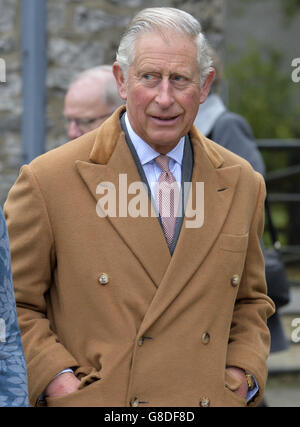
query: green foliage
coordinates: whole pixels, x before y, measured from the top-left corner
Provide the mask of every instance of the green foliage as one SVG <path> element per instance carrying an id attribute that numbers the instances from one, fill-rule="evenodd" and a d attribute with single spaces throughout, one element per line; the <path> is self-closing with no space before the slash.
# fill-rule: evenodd
<path id="1" fill-rule="evenodd" d="M 288 18 L 292 18 L 294 14 L 300 11 L 300 0 L 281 0 L 283 10 Z"/>
<path id="2" fill-rule="evenodd" d="M 282 56 L 275 48 L 265 47 L 259 50 L 253 42 L 246 53 L 226 69 L 226 74 L 229 90 L 229 108 L 245 117 L 249 122 L 256 138 L 273 138 L 284 139 L 300 137 L 300 113 L 298 105 L 295 101 L 295 91 L 300 89 L 291 81 L 291 69 L 284 70 Z M 288 244 L 289 209 L 287 205 L 275 205 L 273 211 L 273 219 L 280 232 L 280 240 L 283 245 Z M 291 153 L 287 151 L 263 151 L 263 155 L 267 171 L 284 168 L 290 164 L 291 158 Z M 283 180 L 270 186 L 274 192 L 292 192 L 290 180 Z M 265 233 L 264 240 L 267 246 L 271 243 L 267 232 Z"/>
<path id="3" fill-rule="evenodd" d="M 295 14 L 299 12 L 300 10 L 300 0 L 279 0 L 283 14 L 289 20 L 293 18 Z M 259 3 L 263 8 L 263 5 L 264 1 L 268 1 L 270 0 L 240 0 L 238 5 L 236 5 L 236 11 L 238 14 L 241 10 L 241 7 L 248 5 L 251 3 L 253 4 L 254 2 Z"/>
<path id="4" fill-rule="evenodd" d="M 289 213 L 286 208 L 287 207 L 283 204 L 276 204 L 276 206 L 272 205 L 272 218 L 278 232 L 278 235 L 280 243 L 284 246 L 288 243 L 288 237 L 286 232 L 287 226 L 289 222 Z M 272 242 L 270 234 L 267 226 L 266 226 L 263 237 L 264 243 L 266 247 L 271 246 L 272 246 Z"/>
<path id="5" fill-rule="evenodd" d="M 253 43 L 249 47 L 248 52 L 236 62 L 229 66 L 226 71 L 229 87 L 229 108 L 245 116 L 250 123 L 254 132 L 256 138 L 293 138 L 298 132 L 300 135 L 300 128 L 299 123 L 295 116 L 295 108 L 292 101 L 293 92 L 295 88 L 294 84 L 291 80 L 290 71 L 286 73 L 282 73 L 282 56 L 276 49 L 267 47 L 260 51 Z"/>
<path id="6" fill-rule="evenodd" d="M 249 122 L 256 138 L 276 138 L 281 139 L 300 138 L 300 118 L 299 99 L 300 83 L 292 82 L 291 74 L 292 72 L 291 59 L 285 59 L 282 53 L 272 47 L 258 45 L 253 42 L 245 47 L 244 55 L 227 67 L 225 75 L 228 81 L 229 97 L 229 108 L 245 117 Z M 299 232 L 296 219 L 299 214 L 299 210 L 295 204 L 272 202 L 273 219 L 279 233 L 279 239 L 283 246 L 290 244 L 295 244 L 295 239 Z M 287 167 L 299 163 L 299 155 L 297 151 L 271 151 L 266 150 L 262 152 L 267 172 Z M 268 182 L 267 188 L 269 193 L 297 193 L 299 189 L 298 181 L 299 175 L 285 179 Z M 282 25 L 288 29 L 293 19 L 300 11 L 300 0 L 279 0 L 282 10 Z M 260 3 L 263 9 L 264 0 L 240 0 L 238 12 L 242 13 L 246 11 L 241 8 L 255 1 Z M 265 230 L 264 241 L 267 247 L 271 244 L 269 234 Z"/>

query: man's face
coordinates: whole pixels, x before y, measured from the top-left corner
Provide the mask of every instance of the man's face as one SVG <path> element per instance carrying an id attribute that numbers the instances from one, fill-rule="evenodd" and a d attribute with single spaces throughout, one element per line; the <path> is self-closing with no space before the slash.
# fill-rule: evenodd
<path id="1" fill-rule="evenodd" d="M 164 37 L 157 33 L 144 34 L 137 40 L 135 60 L 129 69 L 128 82 L 125 81 L 122 71 L 116 62 L 114 66 L 114 72 L 122 99 L 126 100 L 127 112 L 129 119 L 134 131 L 153 148 L 160 153 L 165 154 L 174 148 L 182 137 L 191 129 L 200 104 L 205 101 L 208 90 L 200 88 L 200 73 L 197 61 L 197 51 L 196 44 L 189 38 L 175 32 L 167 32 Z"/>
<path id="2" fill-rule="evenodd" d="M 84 80 L 76 82 L 69 90 L 65 98 L 64 111 L 64 117 L 66 121 L 66 130 L 69 140 L 72 140 L 100 126 L 108 117 L 112 112 L 112 107 L 106 105 L 102 102 L 101 85 L 101 81 L 94 79 L 84 79 Z"/>

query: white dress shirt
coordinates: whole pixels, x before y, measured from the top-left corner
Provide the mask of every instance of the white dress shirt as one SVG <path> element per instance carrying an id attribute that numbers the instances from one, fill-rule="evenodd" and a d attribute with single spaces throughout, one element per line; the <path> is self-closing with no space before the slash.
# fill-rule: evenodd
<path id="1" fill-rule="evenodd" d="M 161 170 L 154 160 L 160 154 L 156 151 L 136 134 L 132 128 L 128 118 L 127 113 L 125 113 L 125 121 L 128 133 L 132 142 L 144 171 L 152 194 L 153 200 L 156 200 L 155 193 L 156 185 L 161 174 Z M 178 143 L 167 155 L 170 159 L 169 164 L 169 168 L 177 182 L 179 189 L 181 189 L 182 164 L 184 151 L 185 137 L 182 137 Z"/>

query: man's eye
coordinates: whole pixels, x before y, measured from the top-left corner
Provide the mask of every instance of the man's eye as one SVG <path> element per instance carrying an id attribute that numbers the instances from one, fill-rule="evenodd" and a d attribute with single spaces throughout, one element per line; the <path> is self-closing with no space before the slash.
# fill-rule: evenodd
<path id="1" fill-rule="evenodd" d="M 146 74 L 143 75 L 142 78 L 147 81 L 149 82 L 157 80 L 157 77 L 155 75 L 146 73 Z"/>
<path id="2" fill-rule="evenodd" d="M 154 86 L 158 83 L 159 79 L 159 77 L 153 74 L 147 73 L 146 73 L 142 75 L 142 80 L 144 83 L 145 84 L 152 87 L 153 86 Z"/>
<path id="3" fill-rule="evenodd" d="M 173 77 L 173 81 L 177 83 L 185 83 L 187 82 L 187 78 L 181 75 L 176 75 Z"/>
<path id="4" fill-rule="evenodd" d="M 173 85 L 176 87 L 180 88 L 184 88 L 188 85 L 189 81 L 189 79 L 181 75 L 176 75 L 172 77 Z"/>

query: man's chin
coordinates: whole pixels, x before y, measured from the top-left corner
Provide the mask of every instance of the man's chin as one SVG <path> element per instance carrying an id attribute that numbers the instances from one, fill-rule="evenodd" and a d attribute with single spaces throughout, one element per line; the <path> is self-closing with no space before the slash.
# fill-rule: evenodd
<path id="1" fill-rule="evenodd" d="M 172 150 L 178 143 L 179 142 L 181 137 L 178 137 L 173 134 L 174 135 L 166 135 L 165 133 L 159 137 L 152 138 L 148 138 L 146 141 L 153 149 L 161 154 L 166 154 Z"/>

